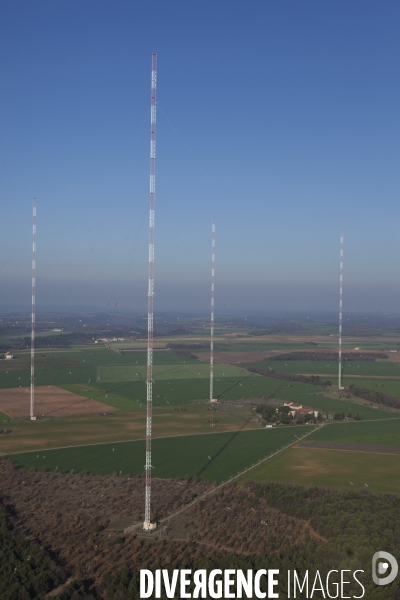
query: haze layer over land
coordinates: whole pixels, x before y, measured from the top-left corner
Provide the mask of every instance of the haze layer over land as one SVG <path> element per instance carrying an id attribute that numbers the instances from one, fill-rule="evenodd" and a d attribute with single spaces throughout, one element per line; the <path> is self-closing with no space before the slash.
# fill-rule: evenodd
<path id="1" fill-rule="evenodd" d="M 0 149 L 2 164 L 0 238 L 2 303 L 23 306 L 30 303 L 31 200 L 37 196 L 37 305 L 116 306 L 144 310 L 146 301 L 150 83 L 151 52 L 158 54 L 155 256 L 155 310 L 182 309 L 205 310 L 209 304 L 211 217 L 216 216 L 216 311 L 245 309 L 332 310 L 336 307 L 340 229 L 345 231 L 344 297 L 346 310 L 391 311 L 397 309 L 399 296 L 397 243 L 399 215 L 398 188 L 399 123 L 398 116 L 399 79 L 397 74 L 399 3 L 387 1 L 384 8 L 373 2 L 283 4 L 279 2 L 173 2 L 134 3 L 124 0 L 116 6 L 95 1 L 51 4 L 26 0 L 5 3 L 2 10 L 1 31 L 3 93 L 1 101 L 3 144 Z"/>

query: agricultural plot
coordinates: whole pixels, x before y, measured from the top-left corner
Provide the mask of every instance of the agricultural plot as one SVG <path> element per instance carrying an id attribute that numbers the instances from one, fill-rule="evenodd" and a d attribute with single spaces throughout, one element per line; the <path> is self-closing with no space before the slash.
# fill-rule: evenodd
<path id="1" fill-rule="evenodd" d="M 183 360 L 182 363 L 176 364 L 153 365 L 153 376 L 156 381 L 186 379 L 191 378 L 195 384 L 197 379 L 209 378 L 209 366 L 196 361 L 188 364 Z M 132 381 L 146 381 L 147 372 L 145 365 L 134 365 L 130 366 L 114 366 L 110 367 L 100 366 L 97 370 L 97 381 L 102 383 L 107 382 Z M 233 377 L 242 378 L 247 374 L 245 370 L 231 365 L 226 365 L 216 364 L 214 367 L 214 377 Z"/>
<path id="2" fill-rule="evenodd" d="M 326 487 L 367 490 L 374 492 L 400 493 L 400 480 L 398 476 L 400 469 L 400 455 L 393 455 L 373 453 L 332 450 L 321 450 L 293 447 L 249 471 L 242 479 L 260 482 L 271 481 L 281 483 L 293 483 L 306 486 L 312 485 Z"/>
<path id="3" fill-rule="evenodd" d="M 362 420 L 399 419 L 400 413 L 396 411 L 390 411 L 380 407 L 376 408 L 359 403 L 351 401 L 346 398 L 338 399 L 331 398 L 319 393 L 314 393 L 313 397 L 309 398 L 309 402 L 308 404 L 305 398 L 304 404 L 313 408 L 320 410 L 325 414 L 327 411 L 330 415 L 344 412 L 345 416 L 348 416 L 350 412 L 353 417 L 358 413 Z"/>
<path id="4" fill-rule="evenodd" d="M 363 422 L 334 423 L 325 426 L 321 429 L 313 433 L 308 439 L 312 440 L 363 443 L 400 445 L 400 418 L 387 420 Z"/>
<path id="5" fill-rule="evenodd" d="M 123 385 L 123 390 L 118 389 L 117 384 L 113 384 L 115 389 L 108 389 L 108 386 L 93 384 L 77 383 L 79 384 L 62 384 L 58 387 L 103 403 L 118 410 L 136 410 L 145 405 L 146 397 L 146 386 L 144 382 L 137 382 L 134 384 L 128 383 L 122 384 L 118 384 L 119 388 Z"/>
<path id="6" fill-rule="evenodd" d="M 326 374 L 333 377 L 337 377 L 338 371 L 338 363 L 334 361 L 288 361 L 286 362 L 282 360 L 277 361 L 271 360 L 265 360 L 245 366 L 253 366 L 265 369 L 269 369 L 285 373 L 294 373 L 320 375 Z M 394 362 L 389 360 L 382 360 L 380 361 L 366 361 L 362 362 L 348 361 L 343 361 L 343 377 L 349 377 L 354 376 L 367 378 L 375 376 L 384 377 L 400 377 L 400 364 Z"/>
<path id="7" fill-rule="evenodd" d="M 290 383 L 246 372 L 245 376 L 241 378 L 218 377 L 214 381 L 214 396 L 220 401 L 239 400 L 243 398 L 251 398 L 270 397 L 279 402 L 291 401 L 332 414 L 344 411 L 346 416 L 350 411 L 354 415 L 358 412 L 363 420 L 368 419 L 397 418 L 399 413 L 392 411 L 377 409 L 345 399 L 331 398 L 319 392 L 316 386 L 298 383 Z M 74 392 L 106 403 L 122 410 L 137 409 L 145 406 L 146 398 L 146 384 L 144 380 L 133 382 L 114 382 L 71 385 L 63 385 L 64 388 Z M 198 377 L 198 379 L 155 379 L 153 386 L 153 406 L 168 406 L 189 404 L 196 400 L 209 400 L 209 379 Z"/>
<path id="8" fill-rule="evenodd" d="M 92 367 L 66 368 L 41 369 L 39 365 L 36 371 L 35 381 L 37 386 L 54 385 L 85 382 L 88 383 L 96 381 L 96 368 Z M 2 372 L 0 378 L 0 389 L 15 387 L 26 387 L 30 385 L 30 370 L 20 371 Z"/>
<path id="9" fill-rule="evenodd" d="M 115 411 L 116 409 L 86 397 L 77 395 L 68 391 L 52 386 L 41 387 L 37 386 L 35 389 L 35 415 L 58 417 L 67 417 L 76 415 L 97 413 L 107 411 Z M 0 389 L 0 409 L 2 413 L 14 418 L 29 416 L 30 412 L 30 388 Z"/>
<path id="10" fill-rule="evenodd" d="M 289 427 L 270 430 L 247 431 L 157 439 L 153 440 L 152 449 L 153 477 L 161 478 L 196 477 L 205 480 L 222 482 L 286 445 L 291 443 L 305 433 L 304 427 Z M 86 470 L 95 474 L 109 474 L 114 472 L 126 475 L 138 475 L 143 473 L 145 450 L 145 441 L 115 443 L 10 455 L 11 460 L 26 470 L 30 468 L 63 471 L 79 471 Z"/>
<path id="11" fill-rule="evenodd" d="M 358 378 L 352 378 L 344 376 L 342 379 L 343 386 L 348 387 L 351 385 L 361 388 L 370 389 L 374 391 L 400 398 L 400 379 L 391 379 L 387 378 L 383 379 L 374 379 L 366 377 Z"/>
<path id="12" fill-rule="evenodd" d="M 129 411 L 110 412 L 107 406 L 103 406 L 108 415 L 101 413 L 90 415 L 74 416 L 74 418 L 46 418 L 34 422 L 24 419 L 7 423 L 7 428 L 11 430 L 9 434 L 0 436 L 0 454 L 28 451 L 35 449 L 41 450 L 46 449 L 112 442 L 130 441 L 144 439 L 146 428 L 146 407 L 133 412 Z M 237 430 L 253 429 L 260 430 L 256 420 L 248 413 L 233 410 L 229 413 L 225 411 L 209 411 L 207 405 L 195 404 L 182 410 L 177 410 L 172 407 L 153 407 L 153 438 L 213 433 L 218 435 L 222 432 Z"/>
<path id="13" fill-rule="evenodd" d="M 270 396 L 281 402 L 286 401 L 302 402 L 308 406 L 329 410 L 328 406 L 331 404 L 331 410 L 336 410 L 340 406 L 340 413 L 346 407 L 338 400 L 330 404 L 329 399 L 316 397 L 316 386 L 295 383 L 291 384 L 278 380 L 274 380 L 241 370 L 239 378 L 219 377 L 214 378 L 214 396 L 220 401 L 239 400 L 243 398 L 255 398 Z M 154 406 L 162 406 L 187 404 L 197 400 L 209 400 L 209 377 L 196 377 L 198 378 L 177 379 L 169 378 L 163 379 L 155 378 L 153 386 L 153 400 Z M 70 386 L 66 388 L 75 391 L 81 389 L 79 393 L 86 394 L 85 390 L 90 390 L 90 397 L 97 398 L 119 408 L 136 408 L 144 405 L 146 398 L 146 385 L 145 380 L 133 382 L 125 381 L 100 383 L 78 386 Z M 366 409 L 365 417 L 373 415 L 373 418 L 380 418 L 372 409 L 349 403 L 349 408 Z M 219 365 L 224 367 L 223 374 L 227 365 Z M 98 390 L 98 395 L 92 390 Z"/>
<path id="14" fill-rule="evenodd" d="M 116 353 L 105 348 L 95 348 L 48 352 L 39 357 L 36 367 L 36 386 L 54 385 L 121 410 L 136 410 L 146 405 L 146 353 L 140 351 L 123 354 Z M 214 367 L 215 378 L 214 383 L 215 397 L 222 401 L 237 400 L 244 398 L 272 397 L 279 402 L 290 401 L 326 411 L 352 413 L 360 412 L 362 419 L 396 416 L 395 413 L 372 409 L 361 404 L 320 396 L 318 390 L 315 386 L 272 379 L 251 373 L 237 366 L 220 363 Z M 185 357 L 170 351 L 160 351 L 155 353 L 153 397 L 154 406 L 163 406 L 187 404 L 197 400 L 207 400 L 209 396 L 209 367 L 207 363 Z M 18 370 L 0 371 L 0 388 L 21 388 L 28 387 L 30 383 L 30 370 Z M 23 366 L 28 358 L 27 354 L 25 357 L 11 362 Z"/>
<path id="15" fill-rule="evenodd" d="M 36 367 L 41 370 L 46 369 L 59 369 L 83 367 L 113 366 L 136 365 L 134 364 L 146 365 L 147 355 L 145 351 L 126 352 L 122 353 L 112 351 L 107 348 L 101 347 L 83 347 L 72 350 L 57 350 L 53 349 L 49 351 L 41 349 L 37 349 L 36 354 Z M 180 355 L 172 351 L 163 349 L 164 350 L 154 350 L 153 360 L 155 364 L 173 364 L 197 362 L 195 359 Z M 14 360 L 8 361 L 0 361 L 0 374 L 6 371 L 30 369 L 30 355 L 26 352 L 16 352 Z"/>
<path id="16" fill-rule="evenodd" d="M 305 339 L 284 339 L 284 335 L 277 338 L 268 336 L 268 339 L 265 338 L 255 341 L 253 337 L 246 340 L 238 340 L 237 338 L 233 338 L 229 341 L 217 341 L 214 347 L 216 352 L 254 352 L 280 350 L 293 350 L 301 348 L 302 349 L 309 349 L 309 346 L 305 343 Z M 196 354 L 201 351 L 195 350 Z M 204 352 L 208 352 L 208 350 L 204 350 Z"/>

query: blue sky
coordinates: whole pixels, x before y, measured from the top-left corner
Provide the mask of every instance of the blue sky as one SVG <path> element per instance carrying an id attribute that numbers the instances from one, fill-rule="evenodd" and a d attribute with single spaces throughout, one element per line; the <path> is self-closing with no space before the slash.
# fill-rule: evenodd
<path id="1" fill-rule="evenodd" d="M 216 310 L 235 309 L 334 310 L 338 305 L 339 231 L 345 230 L 344 307 L 350 310 L 398 311 L 400 294 L 398 237 L 400 176 L 399 49 L 400 4 L 389 1 L 209 1 L 3 0 L 0 17 L 0 55 L 1 77 L 0 272 L 2 304 L 28 305 L 30 301 L 31 199 L 37 197 L 37 304 L 112 305 L 140 310 L 146 307 L 149 170 L 150 70 L 152 51 L 158 54 L 155 261 L 155 310 L 208 308 L 210 295 L 211 219 L 216 216 Z"/>

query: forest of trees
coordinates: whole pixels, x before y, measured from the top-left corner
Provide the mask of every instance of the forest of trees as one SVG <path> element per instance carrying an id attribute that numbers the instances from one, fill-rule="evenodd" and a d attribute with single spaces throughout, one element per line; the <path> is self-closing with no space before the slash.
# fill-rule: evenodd
<path id="1" fill-rule="evenodd" d="M 4 504 L 0 498 L 0 597 L 4 600 L 24 600 L 45 598 L 46 594 L 66 580 L 66 572 L 55 563 L 39 544 L 28 540 L 15 530 L 10 522 L 10 518 L 13 512 L 13 508 Z"/>
<path id="2" fill-rule="evenodd" d="M 0 598 L 7 600 L 42 600 L 49 591 L 66 580 L 69 573 L 57 566 L 56 560 L 65 561 L 76 578 L 52 598 L 59 600 L 139 600 L 139 568 L 193 569 L 259 569 L 278 568 L 282 574 L 295 568 L 302 577 L 307 569 L 312 572 L 319 570 L 323 579 L 330 569 L 364 570 L 360 578 L 366 590 L 364 597 L 369 600 L 400 600 L 399 578 L 387 586 L 375 586 L 371 579 L 371 557 L 377 550 L 384 549 L 396 557 L 400 557 L 400 497 L 389 494 L 376 494 L 369 491 L 346 491 L 270 483 L 230 484 L 187 509 L 180 517 L 180 526 L 191 534 L 186 541 L 171 540 L 157 536 L 151 541 L 132 535 L 122 535 L 112 540 L 102 535 L 94 505 L 82 507 L 81 499 L 97 494 L 102 512 L 106 503 L 126 505 L 133 489 L 142 490 L 141 478 L 103 477 L 84 475 L 24 472 L 11 467 L 3 473 L 18 507 L 0 505 Z M 175 495 L 175 507 L 190 500 L 195 490 L 205 489 L 207 484 L 182 480 L 176 481 L 153 481 L 166 511 L 166 490 Z M 37 519 L 37 508 L 28 523 L 37 530 L 34 536 L 55 553 L 51 559 L 37 542 L 27 540 L 13 523 L 17 523 L 18 510 L 25 516 L 20 523 L 26 528 L 29 509 L 21 493 L 32 499 L 36 505 L 43 508 L 42 517 L 46 522 Z M 282 577 L 279 591 L 281 600 L 287 599 L 286 578 Z M 57 499 L 64 486 L 73 492 L 74 499 L 67 492 Z M 51 531 L 49 518 L 59 524 L 57 530 Z M 322 593 L 315 593 L 312 598 L 322 598 Z M 109 514 L 110 504 L 104 514 Z M 359 595 L 359 587 L 353 594 Z"/>
<path id="3" fill-rule="evenodd" d="M 293 535 L 290 524 L 286 523 L 287 535 L 293 539 L 292 544 L 282 546 L 280 550 L 266 553 L 226 553 L 196 560 L 191 553 L 178 557 L 169 565 L 162 565 L 170 571 L 174 568 L 202 569 L 259 569 L 278 568 L 282 574 L 295 568 L 303 577 L 307 569 L 311 572 L 319 571 L 323 580 L 331 569 L 364 570 L 357 575 L 365 588 L 364 598 L 370 600 L 400 600 L 400 589 L 398 579 L 388 586 L 377 587 L 371 579 L 371 558 L 376 551 L 383 548 L 395 556 L 400 557 L 400 499 L 394 495 L 351 491 L 345 492 L 269 483 L 265 484 L 248 483 L 246 487 L 248 496 L 241 494 L 242 512 L 258 511 L 263 502 L 278 510 L 284 519 L 286 515 L 310 524 L 319 537 L 311 536 L 302 541 Z M 108 600 L 116 598 L 123 600 L 139 599 L 139 572 L 135 569 L 124 569 L 116 573 L 104 575 L 96 597 Z M 235 489 L 227 489 L 225 493 L 227 506 L 232 507 Z M 285 578 L 283 577 L 279 586 L 280 598 L 288 598 Z M 359 595 L 361 590 L 347 587 L 348 596 Z M 241 537 L 246 540 L 251 530 L 242 527 Z M 274 536 L 279 535 L 278 546 L 283 541 L 284 533 L 276 531 Z M 321 592 L 316 592 L 312 598 L 324 598 Z M 266 536 L 271 536 L 266 527 Z"/>

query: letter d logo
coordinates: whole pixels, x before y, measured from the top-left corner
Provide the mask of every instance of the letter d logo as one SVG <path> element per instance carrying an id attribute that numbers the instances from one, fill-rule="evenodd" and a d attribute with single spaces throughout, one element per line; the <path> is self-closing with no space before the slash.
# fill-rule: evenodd
<path id="1" fill-rule="evenodd" d="M 398 573 L 398 564 L 396 560 L 390 553 L 383 551 L 379 551 L 373 555 L 372 562 L 372 575 L 374 583 L 381 586 L 386 585 L 392 582 L 396 577 Z M 385 577 L 380 577 L 377 575 L 382 575 L 386 573 L 389 567 L 389 563 L 391 567 L 391 573 Z M 381 562 L 377 563 L 379 559 L 383 559 L 388 562 Z"/>

